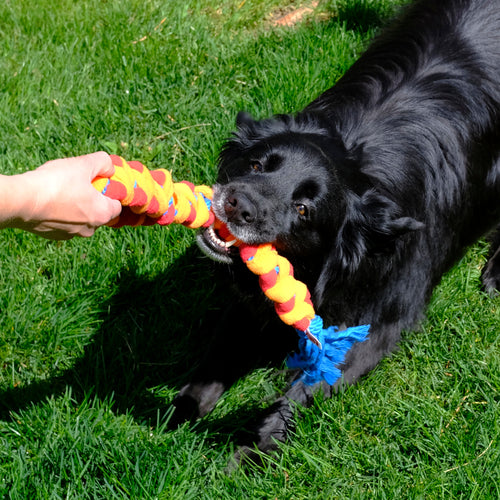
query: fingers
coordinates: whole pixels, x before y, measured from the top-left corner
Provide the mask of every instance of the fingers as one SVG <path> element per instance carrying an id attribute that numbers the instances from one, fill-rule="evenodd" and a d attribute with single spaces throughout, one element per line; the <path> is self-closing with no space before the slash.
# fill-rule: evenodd
<path id="1" fill-rule="evenodd" d="M 117 200 L 113 200 L 109 198 L 107 198 L 109 201 L 109 210 L 110 220 L 111 220 L 119 216 L 122 210 L 122 207 L 121 203 Z"/>
<path id="2" fill-rule="evenodd" d="M 102 151 L 90 154 L 85 157 L 93 166 L 93 168 L 91 172 L 92 176 L 91 180 L 98 176 L 105 177 L 111 177 L 114 173 L 115 169 L 110 156 L 106 153 Z M 113 200 L 107 197 L 100 195 L 105 201 L 105 207 L 104 211 L 106 220 L 105 223 L 107 223 L 121 214 L 122 206 L 118 200 Z"/>
<path id="3" fill-rule="evenodd" d="M 115 168 L 110 157 L 107 153 L 102 151 L 93 153 L 80 157 L 86 161 L 91 167 L 90 171 L 91 175 L 91 182 L 96 176 L 107 177 L 111 177 L 115 170 Z"/>
<path id="4" fill-rule="evenodd" d="M 100 211 L 100 215 L 99 219 L 95 225 L 96 227 L 102 225 L 106 224 L 119 216 L 122 210 L 122 204 L 117 200 L 113 200 L 99 193 L 97 193 L 101 199 L 101 202 L 98 206 Z"/>
<path id="5" fill-rule="evenodd" d="M 26 224 L 21 228 L 45 239 L 54 240 L 70 240 L 76 236 L 83 237 L 90 237 L 95 233 L 96 227 L 84 224 L 80 225 L 72 225 L 68 226 L 67 224 L 54 222 L 46 223 L 45 221 L 40 223 L 36 223 Z"/>
<path id="6" fill-rule="evenodd" d="M 107 153 L 100 151 L 80 157 L 88 165 L 90 165 L 90 181 L 99 176 L 102 177 L 111 177 L 115 170 L 110 157 Z M 96 205 L 99 215 L 98 220 L 93 226 L 97 227 L 101 225 L 106 224 L 120 215 L 122 208 L 121 202 L 111 199 L 95 191 L 100 200 Z M 91 236 L 91 234 L 79 234 L 82 236 Z"/>

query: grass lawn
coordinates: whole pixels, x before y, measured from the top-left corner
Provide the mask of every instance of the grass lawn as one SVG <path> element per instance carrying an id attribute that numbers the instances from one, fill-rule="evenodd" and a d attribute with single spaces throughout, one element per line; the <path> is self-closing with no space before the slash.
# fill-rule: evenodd
<path id="1" fill-rule="evenodd" d="M 101 228 L 93 238 L 53 243 L 13 229 L 0 232 L 0 498 L 24 499 L 354 499 L 435 498 L 500 499 L 500 300 L 487 297 L 479 291 L 479 275 L 488 247 L 479 242 L 445 278 L 433 297 L 420 331 L 406 332 L 402 348 L 353 389 L 303 411 L 294 434 L 277 456 L 265 457 L 263 467 L 225 471 L 240 428 L 251 413 L 267 405 L 284 386 L 284 374 L 269 370 L 256 370 L 226 393 L 213 413 L 194 426 L 167 429 L 171 402 L 204 349 L 200 320 L 205 314 L 217 313 L 225 300 L 214 287 L 207 262 L 193 246 L 194 232 L 181 227 Z M 11 174 L 34 168 L 47 160 L 101 149 L 145 162 L 150 168 L 169 167 L 177 180 L 212 184 L 218 150 L 233 128 L 236 113 L 243 108 L 258 117 L 300 109 L 344 73 L 395 6 L 392 0 L 328 0 L 294 27 L 275 27 L 273 21 L 302 4 L 289 0 L 185 0 L 40 0 L 36 2 L 4 0 L 0 5 L 0 172 Z"/>

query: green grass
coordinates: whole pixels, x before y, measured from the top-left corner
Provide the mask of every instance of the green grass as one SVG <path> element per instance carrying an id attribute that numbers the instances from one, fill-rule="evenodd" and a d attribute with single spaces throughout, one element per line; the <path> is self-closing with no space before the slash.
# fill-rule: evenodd
<path id="1" fill-rule="evenodd" d="M 421 330 L 407 333 L 399 351 L 353 389 L 303 411 L 295 432 L 277 456 L 264 458 L 264 467 L 225 472 L 239 426 L 252 411 L 268 404 L 285 383 L 283 374 L 265 370 L 253 372 L 228 392 L 212 414 L 196 425 L 167 430 L 171 399 L 188 377 L 203 347 L 202 316 L 216 314 L 225 301 L 214 288 L 207 263 L 193 248 L 193 233 L 181 227 L 99 230 L 92 239 L 56 243 L 17 231 L 0 232 L 0 497 L 16 499 L 39 498 L 287 499 L 500 498 L 499 407 L 500 373 L 500 302 L 479 292 L 479 273 L 487 252 L 484 244 L 477 244 L 443 281 L 435 293 Z M 272 28 L 272 15 L 298 3 L 273 0 L 222 1 L 124 0 L 41 0 L 36 3 L 5 0 L 0 6 L 0 172 L 16 174 L 50 159 L 102 149 L 145 162 L 150 168 L 172 168 L 175 178 L 206 184 L 214 181 L 216 153 L 231 131 L 237 111 L 244 108 L 259 117 L 297 110 L 334 83 L 350 65 L 393 7 L 391 0 L 340 0 L 321 3 L 314 16 L 291 29 Z"/>

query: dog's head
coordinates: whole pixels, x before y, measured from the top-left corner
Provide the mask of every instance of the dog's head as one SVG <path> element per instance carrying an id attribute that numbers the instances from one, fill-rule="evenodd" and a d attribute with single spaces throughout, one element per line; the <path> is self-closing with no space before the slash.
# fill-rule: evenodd
<path id="1" fill-rule="evenodd" d="M 213 210 L 217 217 L 226 224 L 230 232 L 241 241 L 253 245 L 271 242 L 284 254 L 305 255 L 321 251 L 327 227 L 333 227 L 332 213 L 341 218 L 344 204 L 342 192 L 338 185 L 333 164 L 343 153 L 320 126 L 310 121 L 283 116 L 257 122 L 245 113 L 240 113 L 237 120 L 238 132 L 227 142 L 220 155 L 218 182 L 214 187 Z M 221 245 L 207 234 L 199 236 L 199 243 L 204 251 L 217 260 L 230 263 L 232 256 L 231 249 Z"/>
<path id="2" fill-rule="evenodd" d="M 220 155 L 218 181 L 214 188 L 213 209 L 217 217 L 224 222 L 235 237 L 248 244 L 273 243 L 280 253 L 308 268 L 319 270 L 317 296 L 321 295 L 329 280 L 342 275 L 346 277 L 356 272 L 364 258 L 391 251 L 402 235 L 423 227 L 414 218 L 402 216 L 404 209 L 378 188 L 376 180 L 365 173 L 367 164 L 370 160 L 361 147 L 347 151 L 342 142 L 328 127 L 322 126 L 317 115 L 304 114 L 295 116 L 282 115 L 268 120 L 256 121 L 246 114 L 240 113 L 237 120 L 238 130 L 226 144 Z M 237 251 L 217 240 L 211 231 L 198 235 L 199 246 L 211 257 L 222 262 L 231 263 Z"/>

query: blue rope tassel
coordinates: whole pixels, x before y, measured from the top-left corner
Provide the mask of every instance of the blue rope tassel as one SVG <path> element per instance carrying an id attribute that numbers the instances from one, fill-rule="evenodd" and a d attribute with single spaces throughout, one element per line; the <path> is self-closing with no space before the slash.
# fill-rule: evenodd
<path id="1" fill-rule="evenodd" d="M 299 338 L 299 352 L 290 356 L 287 361 L 288 368 L 301 368 L 303 372 L 299 379 L 306 385 L 313 385 L 323 380 L 332 386 L 341 376 L 341 371 L 337 366 L 343 363 L 346 354 L 356 342 L 362 342 L 366 340 L 369 333 L 370 325 L 362 325 L 348 328 L 340 332 L 337 326 L 331 326 L 324 330 L 322 317 L 316 315 L 311 322 L 309 332 L 319 341 L 320 345 L 316 345 L 305 332 L 298 330 Z"/>

